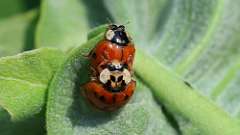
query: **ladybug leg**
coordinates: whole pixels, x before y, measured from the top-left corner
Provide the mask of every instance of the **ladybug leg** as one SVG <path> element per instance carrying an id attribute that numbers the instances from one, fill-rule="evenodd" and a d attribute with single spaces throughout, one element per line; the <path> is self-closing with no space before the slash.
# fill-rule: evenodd
<path id="1" fill-rule="evenodd" d="M 128 65 L 128 69 L 130 72 L 132 76 L 133 74 L 133 65 L 132 67 L 133 63 L 133 57 L 134 56 L 130 55 L 127 60 Z"/>
<path id="2" fill-rule="evenodd" d="M 82 53 L 81 56 L 88 58 L 90 58 L 91 54 L 91 52 L 87 54 Z"/>
<path id="3" fill-rule="evenodd" d="M 93 49 L 88 53 L 86 54 L 82 53 L 81 55 L 84 57 L 90 58 L 92 56 L 94 49 Z"/>
<path id="4" fill-rule="evenodd" d="M 133 57 L 134 56 L 130 55 L 127 60 L 127 63 L 129 63 L 129 65 L 132 65 L 133 63 Z M 131 67 L 132 67 L 132 66 L 131 66 Z"/>
<path id="5" fill-rule="evenodd" d="M 103 55 L 101 55 L 101 56 L 103 60 L 103 61 L 98 64 L 97 69 L 99 71 L 103 70 L 104 67 L 103 66 L 107 64 L 109 61 L 110 57 L 107 51 L 104 51 Z"/>
<path id="6" fill-rule="evenodd" d="M 97 77 L 91 77 L 91 81 L 96 81 L 97 79 Z"/>
<path id="7" fill-rule="evenodd" d="M 97 79 L 98 73 L 97 72 L 93 67 L 90 67 L 91 73 L 91 78 L 90 76 L 91 80 L 92 81 L 98 80 Z"/>
<path id="8" fill-rule="evenodd" d="M 107 61 L 102 61 L 99 65 L 98 63 L 97 69 L 98 71 L 102 71 L 107 63 L 109 62 Z"/>
<path id="9" fill-rule="evenodd" d="M 129 70 L 132 76 L 133 73 L 132 66 L 132 64 L 131 63 L 127 63 L 127 70 Z"/>

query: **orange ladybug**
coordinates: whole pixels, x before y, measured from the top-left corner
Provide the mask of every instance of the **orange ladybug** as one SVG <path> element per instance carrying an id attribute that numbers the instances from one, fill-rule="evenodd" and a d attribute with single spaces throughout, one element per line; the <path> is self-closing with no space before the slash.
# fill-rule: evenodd
<path id="1" fill-rule="evenodd" d="M 92 71 L 95 76 L 98 76 L 101 71 L 101 70 L 105 68 L 104 65 L 110 61 L 115 60 L 122 61 L 120 62 L 126 65 L 127 65 L 129 71 L 132 73 L 132 66 L 135 52 L 135 48 L 133 43 L 132 42 L 131 38 L 130 38 L 125 30 L 125 28 L 122 24 L 118 26 L 114 24 L 108 26 L 108 28 L 105 33 L 105 38 L 97 44 L 95 48 L 90 52 L 89 56 L 91 63 L 91 67 Z"/>
<path id="2" fill-rule="evenodd" d="M 92 105 L 101 110 L 106 111 L 113 111 L 121 107 L 127 103 L 133 94 L 136 86 L 136 82 L 132 79 L 132 76 L 129 70 L 122 64 L 119 61 L 115 60 L 111 62 L 106 64 L 106 67 L 102 70 L 97 78 L 98 79 L 92 79 L 91 81 L 84 85 L 84 93 L 85 97 L 89 100 Z"/>
<path id="3" fill-rule="evenodd" d="M 83 86 L 84 88 L 84 93 L 85 97 L 89 100 L 91 104 L 97 108 L 104 111 L 113 111 L 121 107 L 127 103 L 132 96 L 134 92 L 136 86 L 136 82 L 132 78 L 133 73 L 132 68 L 135 51 L 135 47 L 130 38 L 127 34 L 123 25 L 118 26 L 113 24 L 108 27 L 105 33 L 105 38 L 97 44 L 95 48 L 91 51 L 89 55 L 90 63 L 91 71 L 92 69 L 91 76 L 91 81 L 87 83 Z"/>

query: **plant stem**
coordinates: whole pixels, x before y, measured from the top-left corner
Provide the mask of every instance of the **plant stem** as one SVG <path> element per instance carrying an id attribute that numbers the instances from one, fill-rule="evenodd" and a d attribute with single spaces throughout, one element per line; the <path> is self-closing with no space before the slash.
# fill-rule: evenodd
<path id="1" fill-rule="evenodd" d="M 162 65 L 158 61 L 151 57 L 145 54 L 139 48 L 136 55 L 135 64 L 135 70 L 138 76 L 149 86 L 159 102 L 162 102 L 169 110 L 179 114 L 185 118 L 193 123 L 193 125 L 199 129 L 207 135 L 240 135 L 240 128 L 236 121 L 235 121 L 225 112 L 215 105 L 208 99 L 202 96 L 190 87 L 185 84 L 179 77 Z"/>

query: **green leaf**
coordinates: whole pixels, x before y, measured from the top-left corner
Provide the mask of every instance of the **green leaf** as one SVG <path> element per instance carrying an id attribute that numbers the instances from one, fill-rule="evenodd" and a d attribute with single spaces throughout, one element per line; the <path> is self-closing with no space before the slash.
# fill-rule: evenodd
<path id="1" fill-rule="evenodd" d="M 170 4 L 174 3 L 172 1 L 164 0 L 133 0 L 129 1 L 127 0 L 123 0 L 116 2 L 112 0 L 104 0 L 104 3 L 107 8 L 108 9 L 115 20 L 114 21 L 122 24 L 126 23 L 128 29 L 131 33 L 131 35 L 134 39 L 134 43 L 135 42 L 137 46 L 141 46 L 141 47 L 148 45 L 147 47 L 151 47 L 148 43 L 153 39 L 155 35 L 158 35 L 158 31 L 160 26 L 159 23 L 163 23 L 159 21 L 161 20 L 159 19 L 167 19 L 165 18 L 168 14 L 167 10 L 168 11 L 172 8 Z M 161 13 L 163 14 L 165 15 L 161 15 Z"/>
<path id="2" fill-rule="evenodd" d="M 111 17 L 104 7 L 102 1 L 98 1 L 96 0 L 92 1 L 84 0 L 43 0 L 41 11 L 40 22 L 39 20 L 38 28 L 36 34 L 36 43 L 37 47 L 41 47 L 48 46 L 60 48 L 63 50 L 67 50 L 80 45 L 86 41 L 87 34 L 91 27 L 104 23 Z"/>
<path id="3" fill-rule="evenodd" d="M 39 0 L 33 0 L 35 1 L 27 0 L 4 0 L 0 1 L 0 19 L 6 18 L 7 17 L 12 16 L 17 14 L 26 12 L 26 11 L 34 8 L 38 6 L 39 6 Z"/>
<path id="4" fill-rule="evenodd" d="M 80 45 L 82 43 L 86 41 L 86 34 L 89 28 L 86 14 L 84 7 L 80 2 L 79 0 L 68 0 L 70 1 L 64 0 L 59 1 L 57 0 L 43 0 L 41 10 L 41 15 L 37 30 L 36 37 L 36 43 L 37 47 L 43 47 L 45 46 L 56 47 L 60 48 L 64 50 L 68 49 L 74 46 Z"/>
<path id="5" fill-rule="evenodd" d="M 44 124 L 44 118 L 42 114 L 43 113 L 37 114 L 39 115 L 35 115 L 32 117 L 28 117 L 30 118 L 19 121 L 16 122 L 15 120 L 14 123 L 11 119 L 11 117 L 8 112 L 4 110 L 4 109 L 0 107 L 0 124 L 1 122 L 0 131 L 1 135 L 17 135 L 15 134 L 22 135 L 41 135 L 45 133 Z"/>
<path id="6" fill-rule="evenodd" d="M 22 14 L 5 19 L 1 20 L 0 23 L 0 57 L 5 56 L 13 55 L 21 52 L 25 50 L 28 50 L 34 48 L 33 39 L 34 31 L 36 23 L 37 12 L 36 10 L 32 10 L 32 11 Z"/>
<path id="7" fill-rule="evenodd" d="M 61 51 L 53 49 L 49 49 L 41 49 L 33 51 L 27 52 L 14 56 L 4 57 L 0 59 L 0 105 L 10 114 L 12 121 L 19 121 L 28 118 L 37 114 L 42 110 L 45 103 L 45 99 L 46 91 L 48 87 L 48 83 L 49 83 L 53 75 L 63 59 L 64 55 Z"/>
<path id="8" fill-rule="evenodd" d="M 47 109 L 47 130 L 49 135 L 62 134 L 62 135 L 79 134 L 111 134 L 117 134 L 121 135 L 130 134 L 153 134 L 172 135 L 176 135 L 177 133 L 170 125 L 166 118 L 163 114 L 160 107 L 158 105 L 154 100 L 149 89 L 142 84 L 140 80 L 138 80 L 137 89 L 136 93 L 130 102 L 123 109 L 116 112 L 109 113 L 96 111 L 91 105 L 86 102 L 86 99 L 82 97 L 80 88 L 82 84 L 88 81 L 89 76 L 85 76 L 90 72 L 88 71 L 89 67 L 88 59 L 82 54 L 87 54 L 95 44 L 103 38 L 103 34 L 101 34 L 88 41 L 87 43 L 76 49 L 71 53 L 69 55 L 65 62 L 57 72 L 54 78 L 51 83 L 49 90 Z"/>

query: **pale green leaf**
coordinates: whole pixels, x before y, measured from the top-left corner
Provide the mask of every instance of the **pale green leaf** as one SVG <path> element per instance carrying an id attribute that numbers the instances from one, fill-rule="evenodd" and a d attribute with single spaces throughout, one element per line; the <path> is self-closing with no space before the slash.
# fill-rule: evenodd
<path id="1" fill-rule="evenodd" d="M 48 87 L 48 84 L 56 70 L 62 61 L 64 56 L 63 52 L 53 49 L 40 49 L 33 51 L 27 52 L 14 56 L 4 57 L 0 59 L 0 104 L 10 115 L 12 119 L 16 121 L 25 119 L 39 113 L 43 108 L 45 101 L 46 91 Z"/>
<path id="2" fill-rule="evenodd" d="M 12 122 L 11 117 L 7 111 L 0 107 L 0 124 L 1 122 L 0 131 L 1 135 L 41 135 L 45 133 L 46 132 L 44 128 L 44 120 L 43 113 L 41 113 L 20 121 L 13 121 Z"/>
<path id="3" fill-rule="evenodd" d="M 80 45 L 82 43 L 86 41 L 86 34 L 89 28 L 89 27 L 86 14 L 85 7 L 81 4 L 82 2 L 78 0 L 43 0 L 41 8 L 40 19 L 37 29 L 36 38 L 36 46 L 39 47 L 49 46 L 52 47 L 56 47 L 60 48 L 64 50 L 68 49 L 74 46 Z"/>
<path id="4" fill-rule="evenodd" d="M 43 0 L 41 10 L 41 14 L 36 36 L 36 43 L 37 47 L 49 46 L 54 47 L 60 48 L 63 50 L 67 50 L 80 45 L 86 41 L 87 34 L 90 29 L 89 28 L 93 26 L 99 25 L 106 22 L 111 17 L 104 7 L 102 2 L 97 0 L 90 1 L 86 0 Z"/>
<path id="5" fill-rule="evenodd" d="M 14 55 L 21 52 L 25 50 L 33 49 L 34 47 L 33 41 L 34 39 L 34 31 L 36 22 L 37 12 L 36 10 L 33 10 L 26 13 L 14 16 L 9 18 L 3 19 L 0 22 L 0 57 L 5 56 Z"/>

